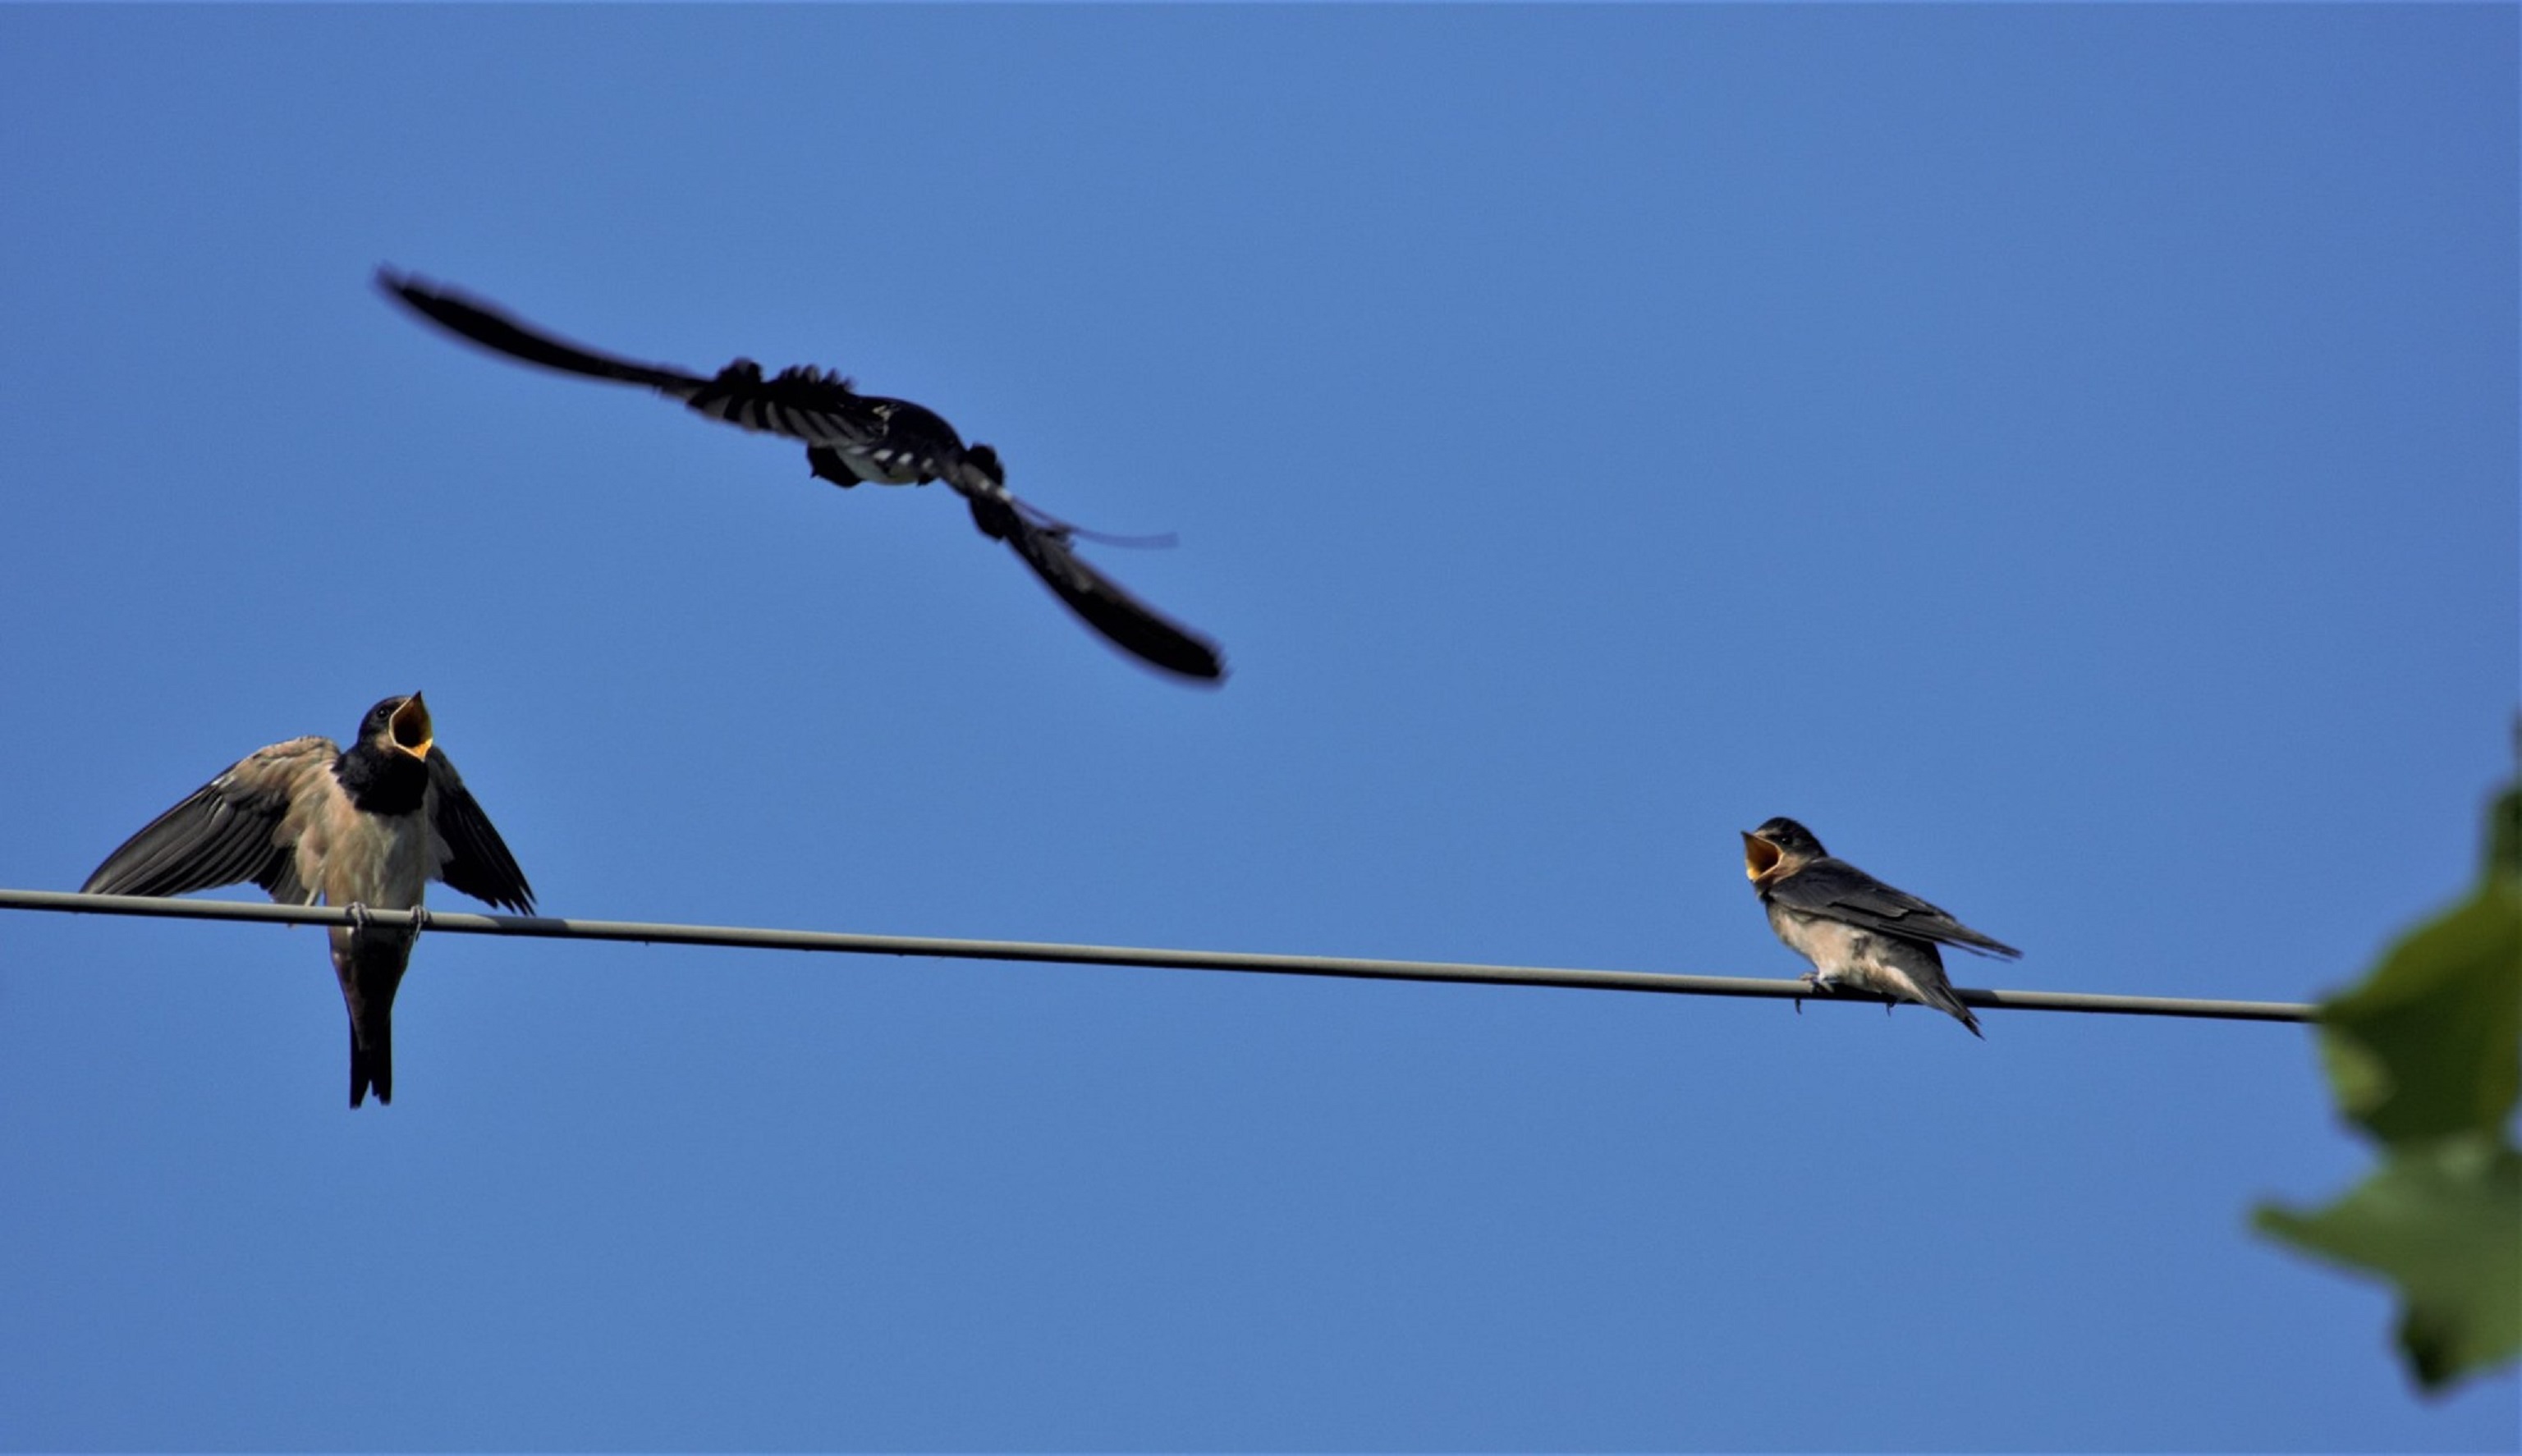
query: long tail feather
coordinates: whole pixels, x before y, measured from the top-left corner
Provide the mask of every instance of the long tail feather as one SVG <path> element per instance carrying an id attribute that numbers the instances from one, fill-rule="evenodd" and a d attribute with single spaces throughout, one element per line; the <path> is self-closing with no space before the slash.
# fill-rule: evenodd
<path id="1" fill-rule="evenodd" d="M 354 1109 L 362 1105 L 366 1093 L 373 1088 L 381 1105 L 390 1105 L 393 1091 L 393 1075 L 390 1011 L 375 1018 L 370 1029 L 371 1040 L 363 1043 L 359 1027 L 354 1024 L 350 1031 L 350 1104 Z"/>
<path id="2" fill-rule="evenodd" d="M 414 933 L 368 929 L 348 929 L 331 932 L 334 963 L 350 1023 L 350 1107 L 359 1107 L 371 1089 L 381 1104 L 391 1104 L 393 1091 L 392 1010 L 414 941 Z"/>

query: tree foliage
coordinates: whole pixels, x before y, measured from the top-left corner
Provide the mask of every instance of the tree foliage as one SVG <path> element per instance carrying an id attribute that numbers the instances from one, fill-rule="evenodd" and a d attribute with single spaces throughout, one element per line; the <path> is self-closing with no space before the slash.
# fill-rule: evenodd
<path id="1" fill-rule="evenodd" d="M 2364 980 L 2322 1003 L 2320 1023 L 2322 1057 L 2343 1115 L 2378 1142 L 2383 1163 L 2369 1178 L 2326 1207 L 2303 1211 L 2264 1204 L 2254 1215 L 2260 1229 L 2317 1257 L 2390 1280 L 2402 1297 L 2399 1342 L 2422 1389 L 2439 1392 L 2467 1375 L 2513 1359 L 2522 1348 L 2522 1160 L 2506 1131 L 2522 1086 L 2522 777 L 2491 807 L 2485 869 L 2470 897 L 2404 936 Z"/>

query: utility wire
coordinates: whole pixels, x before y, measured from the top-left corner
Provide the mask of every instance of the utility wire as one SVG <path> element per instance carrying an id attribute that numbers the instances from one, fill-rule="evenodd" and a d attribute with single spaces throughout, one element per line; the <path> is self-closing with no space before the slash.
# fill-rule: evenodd
<path id="1" fill-rule="evenodd" d="M 1114 966 L 1398 980 L 1475 983 L 1883 1004 L 1873 995 L 1818 993 L 1805 981 L 1647 973 L 790 931 L 773 929 L 581 920 L 428 911 L 423 923 L 428 932 L 724 947 Z M 352 924 L 349 910 L 331 907 L 0 889 L 0 909 L 330 926 Z M 1978 1008 L 2304 1023 L 2314 1020 L 2316 1008 L 2309 1004 L 2009 990 L 1958 989 L 1961 1001 Z M 412 924 L 410 911 L 367 911 L 369 923 L 390 929 Z"/>

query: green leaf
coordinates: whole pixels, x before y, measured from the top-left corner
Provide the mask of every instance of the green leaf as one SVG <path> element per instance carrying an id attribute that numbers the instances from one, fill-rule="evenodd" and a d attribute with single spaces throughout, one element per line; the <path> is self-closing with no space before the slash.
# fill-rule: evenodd
<path id="1" fill-rule="evenodd" d="M 2491 811 L 2490 836 L 2486 873 L 2490 881 L 2502 881 L 2509 886 L 2522 884 L 2522 782 L 2502 793 Z"/>
<path id="2" fill-rule="evenodd" d="M 2422 1388 L 2437 1392 L 2463 1375 L 2512 1357 L 2522 1349 L 2522 1157 L 2491 1135 L 2470 1135 L 2394 1152 L 2381 1169 L 2331 1206 L 2305 1213 L 2264 1204 L 2254 1214 L 2258 1228 L 2321 1258 L 2386 1279 L 2399 1287 L 2404 1308 L 2399 1332 L 2401 1344 Z"/>
<path id="3" fill-rule="evenodd" d="M 2491 812 L 2488 866 L 2471 898 L 2401 939 L 2367 980 L 2326 1001 L 2321 1012 L 2322 1051 L 2342 1111 L 2392 1147 L 2445 1136 L 2500 1131 L 2522 1092 L 2522 788 L 2501 795 Z"/>

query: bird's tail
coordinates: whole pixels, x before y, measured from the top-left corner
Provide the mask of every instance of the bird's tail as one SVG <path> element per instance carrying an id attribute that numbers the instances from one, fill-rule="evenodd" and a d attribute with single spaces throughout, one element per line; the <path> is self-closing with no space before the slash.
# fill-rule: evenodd
<path id="1" fill-rule="evenodd" d="M 1058 535 L 1105 545 L 1134 549 L 1171 549 L 1179 544 L 1178 535 L 1173 532 L 1127 534 L 1100 532 L 1070 523 L 1027 502 L 1008 497 L 1017 513 L 1042 529 Z"/>
<path id="2" fill-rule="evenodd" d="M 361 1025 L 356 1022 L 351 1024 L 350 1054 L 350 1102 L 352 1109 L 361 1106 L 367 1093 L 372 1089 L 381 1105 L 389 1105 L 392 1099 L 393 1077 L 390 1007 L 374 1013 L 368 1022 L 367 1034 L 363 1040 Z"/>
<path id="3" fill-rule="evenodd" d="M 1947 983 L 1939 980 L 1923 986 L 1925 1004 L 1955 1018 L 1975 1036 L 1985 1038 L 1979 1023 L 1969 1006 L 1963 1002 Z"/>
<path id="4" fill-rule="evenodd" d="M 412 947 L 413 932 L 365 929 L 333 931 L 333 956 L 350 1022 L 350 1106 L 358 1108 L 372 1089 L 381 1104 L 390 1104 L 393 1096 L 392 1007 Z"/>

